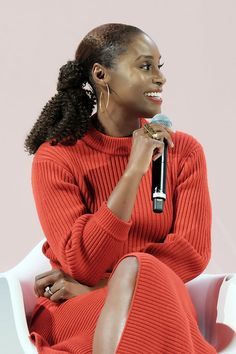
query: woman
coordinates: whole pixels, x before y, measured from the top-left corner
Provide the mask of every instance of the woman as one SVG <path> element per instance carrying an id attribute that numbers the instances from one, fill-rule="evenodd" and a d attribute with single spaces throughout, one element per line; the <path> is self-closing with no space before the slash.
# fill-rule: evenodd
<path id="1" fill-rule="evenodd" d="M 79 44 L 74 61 L 70 61 L 61 68 L 57 87 L 58 92 L 46 105 L 26 140 L 25 145 L 30 154 L 35 154 L 32 167 L 32 184 L 35 201 L 40 221 L 47 240 L 43 247 L 43 252 L 50 260 L 53 270 L 36 277 L 35 290 L 39 297 L 30 326 L 31 338 L 40 353 L 138 353 L 142 354 L 165 353 L 216 353 L 215 349 L 202 337 L 197 325 L 196 313 L 184 283 L 199 275 L 209 263 L 211 248 L 210 232 L 211 226 L 211 207 L 207 182 L 206 163 L 202 146 L 194 137 L 182 132 L 175 132 L 162 125 L 151 123 L 155 136 L 145 128 L 146 120 L 161 112 L 160 94 L 166 80 L 160 69 L 160 53 L 156 45 L 149 36 L 137 27 L 121 24 L 105 24 L 90 31 Z M 153 214 L 150 197 L 151 181 L 151 161 L 159 158 L 163 151 L 163 138 L 168 142 L 167 197 L 163 214 Z M 92 115 L 96 102 L 98 111 Z"/>

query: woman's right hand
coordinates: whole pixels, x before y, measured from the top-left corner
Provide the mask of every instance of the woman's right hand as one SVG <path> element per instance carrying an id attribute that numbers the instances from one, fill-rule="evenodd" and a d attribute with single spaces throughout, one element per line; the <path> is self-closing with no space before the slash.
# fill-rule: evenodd
<path id="1" fill-rule="evenodd" d="M 130 171 L 144 175 L 147 171 L 149 167 L 151 160 L 155 161 L 157 159 L 162 155 L 164 148 L 164 144 L 163 139 L 165 138 L 172 149 L 174 146 L 171 135 L 174 133 L 172 129 L 156 123 L 150 123 L 150 125 L 156 133 L 156 137 L 155 139 L 149 136 L 148 132 L 143 127 L 134 131 L 133 136 L 132 146 L 130 155 L 126 170 Z"/>

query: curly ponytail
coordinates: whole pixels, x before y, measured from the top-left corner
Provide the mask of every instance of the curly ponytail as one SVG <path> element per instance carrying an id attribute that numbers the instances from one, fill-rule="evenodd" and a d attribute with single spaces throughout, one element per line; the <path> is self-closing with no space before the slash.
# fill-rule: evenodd
<path id="1" fill-rule="evenodd" d="M 115 67 L 118 56 L 126 51 L 126 47 L 130 43 L 132 36 L 144 32 L 136 27 L 124 24 L 109 23 L 98 27 L 92 30 L 86 35 L 77 48 L 74 61 L 69 61 L 64 65 L 60 69 L 57 87 L 58 93 L 53 96 L 46 104 L 42 110 L 41 114 L 26 138 L 24 143 L 25 149 L 30 154 L 35 154 L 40 145 L 46 141 L 50 141 L 51 146 L 60 143 L 64 145 L 73 145 L 89 130 L 91 123 L 91 116 L 97 102 L 96 88 L 91 75 L 93 64 L 97 62 L 109 68 Z M 84 88 L 88 82 L 91 89 Z"/>
<path id="2" fill-rule="evenodd" d="M 25 145 L 30 154 L 34 154 L 42 143 L 47 140 L 52 140 L 51 145 L 57 145 L 61 140 L 64 145 L 73 145 L 78 139 L 84 135 L 88 129 L 90 116 L 96 103 L 96 97 L 91 91 L 84 89 L 87 79 L 83 67 L 76 61 L 69 61 L 61 67 L 57 87 L 58 93 L 50 99 L 43 109 L 38 119 L 26 140 L 25 141 Z"/>

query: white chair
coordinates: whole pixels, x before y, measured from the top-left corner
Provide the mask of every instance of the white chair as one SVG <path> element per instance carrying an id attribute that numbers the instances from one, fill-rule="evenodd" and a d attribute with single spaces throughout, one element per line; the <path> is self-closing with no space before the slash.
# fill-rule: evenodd
<path id="1" fill-rule="evenodd" d="M 0 309 L 1 316 L 0 333 L 0 348 L 4 354 L 20 354 L 24 353 L 29 354 L 37 353 L 36 349 L 29 339 L 28 322 L 37 299 L 33 291 L 34 280 L 36 275 L 51 269 L 48 259 L 43 255 L 41 250 L 44 239 L 33 248 L 33 249 L 22 261 L 9 271 L 0 274 L 0 292 L 1 296 Z M 215 346 L 218 353 L 227 354 L 236 354 L 236 274 L 231 273 L 229 274 L 202 274 L 186 284 L 198 315 L 198 324 L 201 332 L 208 342 Z"/>
<path id="2" fill-rule="evenodd" d="M 35 275 L 42 273 L 51 269 L 49 261 L 43 254 L 41 250 L 45 239 L 43 239 L 37 244 L 23 260 L 10 270 L 4 273 L 0 273 L 0 290 L 2 295 L 0 303 L 0 312 L 1 316 L 0 327 L 0 348 L 3 349 L 3 354 L 23 354 L 21 353 L 34 354 L 38 352 L 35 347 L 31 342 L 29 338 L 28 322 L 29 320 L 37 299 L 34 293 L 33 287 L 34 283 Z"/>

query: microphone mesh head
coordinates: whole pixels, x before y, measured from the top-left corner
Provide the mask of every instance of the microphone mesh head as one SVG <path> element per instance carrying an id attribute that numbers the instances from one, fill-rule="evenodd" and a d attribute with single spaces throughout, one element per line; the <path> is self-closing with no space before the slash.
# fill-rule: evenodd
<path id="1" fill-rule="evenodd" d="M 151 119 L 151 123 L 157 123 L 163 125 L 167 127 L 171 127 L 172 125 L 172 123 L 170 119 L 166 115 L 162 114 L 157 114 Z"/>

